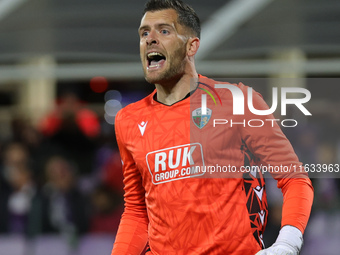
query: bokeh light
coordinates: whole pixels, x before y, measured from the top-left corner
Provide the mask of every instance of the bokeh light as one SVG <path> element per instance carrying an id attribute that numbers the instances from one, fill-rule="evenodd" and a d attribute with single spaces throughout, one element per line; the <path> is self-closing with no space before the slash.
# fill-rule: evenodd
<path id="1" fill-rule="evenodd" d="M 99 76 L 95 77 L 93 77 L 90 81 L 90 87 L 93 92 L 98 93 L 102 93 L 106 91 L 108 87 L 109 82 L 108 81 L 105 77 Z"/>
<path id="2" fill-rule="evenodd" d="M 118 111 L 122 109 L 122 105 L 121 102 L 115 99 L 110 99 L 112 100 L 109 100 L 105 103 L 104 108 L 105 111 L 104 118 L 106 121 L 108 123 L 112 125 L 114 124 L 115 117 L 118 112 Z"/>
<path id="3" fill-rule="evenodd" d="M 122 98 L 122 96 L 120 92 L 116 90 L 110 90 L 106 92 L 104 96 L 104 98 L 105 102 L 109 100 L 111 100 L 113 99 L 117 100 L 121 102 Z"/>
<path id="4" fill-rule="evenodd" d="M 112 125 L 114 125 L 115 121 L 115 117 L 114 116 L 110 116 L 105 113 L 104 116 L 105 121 L 109 124 Z"/>

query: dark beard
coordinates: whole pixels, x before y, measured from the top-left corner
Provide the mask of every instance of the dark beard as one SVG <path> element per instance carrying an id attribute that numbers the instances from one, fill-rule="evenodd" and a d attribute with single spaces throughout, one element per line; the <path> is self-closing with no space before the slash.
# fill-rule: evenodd
<path id="1" fill-rule="evenodd" d="M 182 56 L 181 61 L 180 59 L 179 63 L 175 63 L 171 64 L 168 70 L 161 74 L 157 77 L 153 78 L 148 78 L 145 74 L 145 77 L 146 81 L 152 84 L 165 84 L 170 82 L 173 81 L 179 80 L 180 78 L 184 73 L 185 61 L 184 63 L 185 55 L 185 48 L 180 48 L 175 51 L 173 55 L 176 56 Z"/>

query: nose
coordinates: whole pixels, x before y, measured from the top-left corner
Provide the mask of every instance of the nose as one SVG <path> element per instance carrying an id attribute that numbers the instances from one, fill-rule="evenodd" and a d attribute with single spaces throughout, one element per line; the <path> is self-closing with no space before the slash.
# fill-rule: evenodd
<path id="1" fill-rule="evenodd" d="M 154 31 L 150 31 L 150 32 L 147 37 L 146 40 L 147 45 L 158 44 L 158 41 Z"/>

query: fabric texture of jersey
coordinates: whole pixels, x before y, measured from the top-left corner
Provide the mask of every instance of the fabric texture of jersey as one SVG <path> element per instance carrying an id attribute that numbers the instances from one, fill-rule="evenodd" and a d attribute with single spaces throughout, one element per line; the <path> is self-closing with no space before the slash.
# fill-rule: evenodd
<path id="1" fill-rule="evenodd" d="M 244 116 L 234 116 L 232 110 L 233 100 L 229 89 L 216 89 L 220 104 L 208 96 L 208 109 L 203 117 L 201 103 L 202 94 L 206 94 L 207 87 L 217 83 L 200 75 L 201 83 L 191 96 L 170 106 L 161 104 L 154 99 L 155 91 L 147 97 L 124 108 L 116 117 L 116 134 L 123 164 L 125 192 L 125 208 L 114 246 L 111 254 L 140 254 L 148 241 L 150 249 L 149 254 L 202 254 L 217 255 L 221 254 L 252 255 L 263 248 L 262 237 L 267 215 L 265 187 L 262 176 L 258 173 L 240 172 L 241 167 L 248 164 L 279 165 L 301 165 L 289 142 L 283 134 L 275 121 L 266 123 L 262 128 L 256 128 L 242 124 L 255 117 L 245 108 Z M 310 181 L 305 173 L 272 173 L 283 193 L 284 199 L 282 225 L 293 225 L 303 232 L 307 224 L 313 197 L 313 190 Z M 234 166 L 238 172 L 206 172 L 209 167 Z M 253 102 L 255 109 L 268 109 L 261 96 L 254 92 Z M 229 125 L 216 125 L 215 119 L 228 120 Z M 242 84 L 234 85 L 247 95 L 247 87 Z M 256 116 L 256 119 L 275 119 L 270 116 Z M 230 119 L 239 124 L 230 125 Z"/>

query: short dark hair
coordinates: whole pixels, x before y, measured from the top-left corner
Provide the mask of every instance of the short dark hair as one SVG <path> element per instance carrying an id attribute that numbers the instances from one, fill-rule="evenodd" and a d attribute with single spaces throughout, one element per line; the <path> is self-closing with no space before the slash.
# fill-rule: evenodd
<path id="1" fill-rule="evenodd" d="M 196 36 L 200 39 L 201 28 L 200 24 L 200 20 L 198 16 L 192 7 L 185 3 L 184 3 L 180 0 L 150 0 L 145 4 L 145 8 L 143 14 L 143 15 L 147 12 L 159 11 L 169 9 L 173 9 L 177 12 L 178 16 L 178 23 L 190 29 L 194 34 Z"/>

